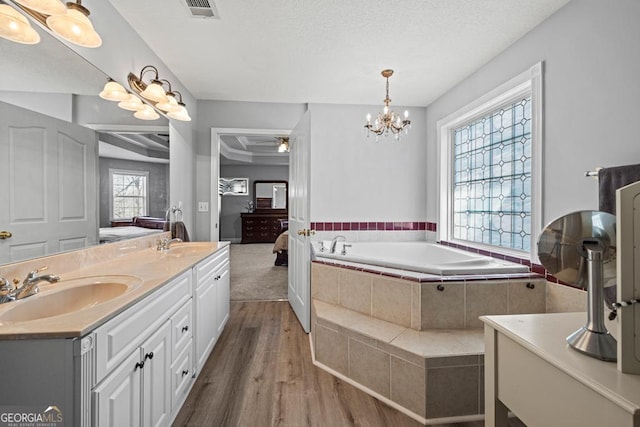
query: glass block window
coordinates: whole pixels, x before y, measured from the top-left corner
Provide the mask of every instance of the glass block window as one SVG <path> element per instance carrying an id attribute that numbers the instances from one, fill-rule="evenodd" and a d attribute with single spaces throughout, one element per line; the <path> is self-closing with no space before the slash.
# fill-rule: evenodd
<path id="1" fill-rule="evenodd" d="M 111 172 L 112 200 L 112 219 L 130 219 L 136 216 L 143 216 L 147 215 L 148 209 L 148 172 L 122 171 L 112 171 Z"/>
<path id="2" fill-rule="evenodd" d="M 462 240 L 529 252 L 531 248 L 532 183 L 531 96 L 521 98 L 472 121 L 457 127 L 453 131 L 453 208 L 452 229 L 454 238 Z"/>

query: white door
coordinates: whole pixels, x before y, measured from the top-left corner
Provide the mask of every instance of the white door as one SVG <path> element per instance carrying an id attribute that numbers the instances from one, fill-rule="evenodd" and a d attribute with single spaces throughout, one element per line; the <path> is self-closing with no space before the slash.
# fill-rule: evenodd
<path id="1" fill-rule="evenodd" d="M 220 167 L 220 146 L 219 135 L 215 129 L 211 129 L 211 139 L 212 143 L 211 150 L 211 161 L 210 165 L 211 169 L 211 186 L 209 210 L 211 216 L 210 227 L 210 241 L 220 241 L 220 211 L 221 203 L 219 189 Z"/>
<path id="2" fill-rule="evenodd" d="M 306 333 L 310 332 L 310 249 L 308 233 L 310 224 L 309 182 L 310 152 L 310 113 L 308 110 L 290 135 L 289 201 L 289 241 L 288 245 L 289 257 L 288 292 L 288 300 Z"/>
<path id="3" fill-rule="evenodd" d="M 81 248 L 96 244 L 98 236 L 97 135 L 94 131 L 58 119 L 0 102 L 0 159 L 4 160 L 0 172 L 0 230 L 12 233 L 10 238 L 0 240 L 0 264 Z"/>

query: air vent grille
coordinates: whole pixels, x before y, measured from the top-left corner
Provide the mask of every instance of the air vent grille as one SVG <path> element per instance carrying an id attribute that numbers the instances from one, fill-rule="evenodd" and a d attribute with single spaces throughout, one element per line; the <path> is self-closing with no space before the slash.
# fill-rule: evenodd
<path id="1" fill-rule="evenodd" d="M 185 0 L 187 6 L 192 16 L 202 18 L 212 18 L 219 19 L 218 12 L 215 5 L 213 1 L 207 0 Z"/>

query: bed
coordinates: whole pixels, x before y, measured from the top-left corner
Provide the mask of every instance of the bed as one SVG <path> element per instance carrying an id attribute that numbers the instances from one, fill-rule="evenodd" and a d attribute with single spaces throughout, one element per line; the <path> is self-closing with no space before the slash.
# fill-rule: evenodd
<path id="1" fill-rule="evenodd" d="M 146 236 L 163 233 L 167 227 L 168 223 L 163 218 L 147 217 L 134 217 L 131 222 L 132 225 L 111 227 L 101 227 L 99 230 L 99 243 L 106 243 Z"/>
<path id="2" fill-rule="evenodd" d="M 288 266 L 288 220 L 280 220 L 281 230 L 281 234 L 277 238 L 274 244 L 273 253 L 276 254 L 276 259 L 274 263 L 277 266 Z"/>

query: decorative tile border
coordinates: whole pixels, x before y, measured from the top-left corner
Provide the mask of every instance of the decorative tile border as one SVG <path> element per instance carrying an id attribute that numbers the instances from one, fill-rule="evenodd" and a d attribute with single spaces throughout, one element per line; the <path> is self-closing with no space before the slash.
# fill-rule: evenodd
<path id="1" fill-rule="evenodd" d="M 439 243 L 445 246 L 451 247 L 474 253 L 476 253 L 498 259 L 512 262 L 528 266 L 532 273 L 546 278 L 547 281 L 575 288 L 577 287 L 563 281 L 554 276 L 541 265 L 534 263 L 527 259 L 510 256 L 499 253 L 484 250 L 446 241 L 440 241 Z"/>
<path id="2" fill-rule="evenodd" d="M 385 222 L 311 222 L 310 227 L 317 231 L 431 231 L 435 232 L 437 229 L 437 224 L 432 222 L 406 222 L 389 221 Z"/>

